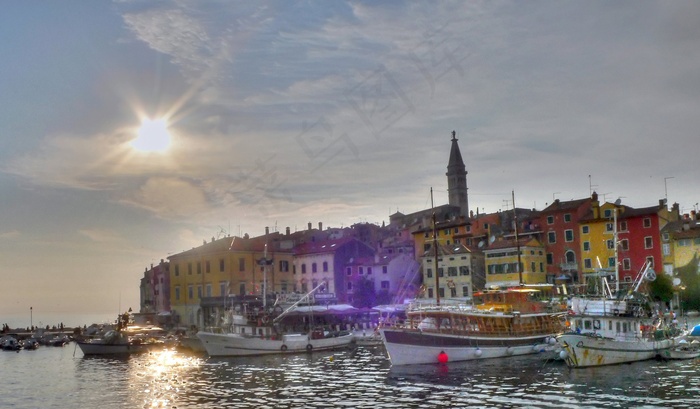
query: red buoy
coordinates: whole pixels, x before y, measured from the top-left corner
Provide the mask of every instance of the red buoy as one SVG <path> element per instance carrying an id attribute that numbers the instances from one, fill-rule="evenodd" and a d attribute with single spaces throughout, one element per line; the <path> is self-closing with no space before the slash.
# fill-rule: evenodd
<path id="1" fill-rule="evenodd" d="M 447 363 L 448 361 L 448 355 L 443 351 L 441 351 L 438 355 L 438 362 L 442 364 Z"/>

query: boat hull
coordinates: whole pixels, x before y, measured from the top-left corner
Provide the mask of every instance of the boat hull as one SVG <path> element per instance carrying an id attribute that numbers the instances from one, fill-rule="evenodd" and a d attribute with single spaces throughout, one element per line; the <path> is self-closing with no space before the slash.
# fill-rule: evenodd
<path id="1" fill-rule="evenodd" d="M 127 355 L 147 352 L 153 349 L 153 345 L 143 344 L 110 344 L 86 342 L 79 342 L 77 343 L 84 355 Z"/>
<path id="2" fill-rule="evenodd" d="M 557 346 L 555 340 L 555 334 L 511 337 L 485 337 L 428 333 L 417 330 L 399 329 L 382 329 L 381 335 L 392 365 L 403 365 L 428 364 L 449 361 L 464 361 L 535 354 L 554 350 Z"/>
<path id="3" fill-rule="evenodd" d="M 233 356 L 241 356 L 294 353 L 319 351 L 337 349 L 348 346 L 353 342 L 354 336 L 350 333 L 333 337 L 314 339 L 306 335 L 297 334 L 285 335 L 280 339 L 274 339 L 255 337 L 238 334 L 205 332 L 201 331 L 197 335 L 206 350 L 207 354 L 214 357 Z"/>
<path id="4" fill-rule="evenodd" d="M 635 340 L 624 341 L 601 337 L 588 334 L 567 333 L 559 336 L 558 340 L 566 353 L 565 361 L 569 367 L 590 367 L 619 364 L 646 360 L 654 358 L 675 345 L 675 339 L 671 338 L 658 340 L 646 340 L 639 338 Z"/>

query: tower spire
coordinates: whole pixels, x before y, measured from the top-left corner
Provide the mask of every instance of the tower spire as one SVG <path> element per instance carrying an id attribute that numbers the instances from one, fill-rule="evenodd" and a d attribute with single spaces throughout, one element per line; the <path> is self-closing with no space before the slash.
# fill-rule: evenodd
<path id="1" fill-rule="evenodd" d="M 467 182 L 466 178 L 467 172 L 462 157 L 456 136 L 456 132 L 452 130 L 451 149 L 447 169 L 448 188 L 449 204 L 455 206 L 461 207 L 461 214 L 465 217 L 469 217 L 468 194 Z"/>

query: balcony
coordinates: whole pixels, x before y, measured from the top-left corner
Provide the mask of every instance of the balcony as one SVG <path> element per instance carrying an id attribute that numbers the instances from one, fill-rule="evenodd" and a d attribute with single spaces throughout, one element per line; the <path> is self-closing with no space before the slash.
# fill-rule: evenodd
<path id="1" fill-rule="evenodd" d="M 565 263 L 561 263 L 560 265 L 560 269 L 563 271 L 577 271 L 578 269 L 578 264 L 575 262 L 567 262 Z"/>

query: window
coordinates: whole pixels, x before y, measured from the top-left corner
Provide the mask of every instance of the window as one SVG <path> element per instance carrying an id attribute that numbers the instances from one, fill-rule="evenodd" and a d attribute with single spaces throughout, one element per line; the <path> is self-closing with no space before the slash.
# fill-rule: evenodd
<path id="1" fill-rule="evenodd" d="M 427 268 L 426 271 L 426 275 L 429 279 L 430 278 L 433 276 L 433 272 L 431 268 Z"/>
<path id="2" fill-rule="evenodd" d="M 670 233 L 665 232 L 662 234 L 662 238 L 664 241 L 668 241 L 670 237 L 669 234 Z"/>
<path id="3" fill-rule="evenodd" d="M 535 272 L 536 270 L 536 264 L 533 260 L 531 263 L 531 272 Z"/>
<path id="4" fill-rule="evenodd" d="M 439 287 L 438 292 L 441 298 L 444 298 L 445 296 L 444 288 L 440 288 Z"/>
<path id="5" fill-rule="evenodd" d="M 312 263 L 311 267 L 312 273 L 316 273 L 317 271 L 317 265 L 314 261 L 314 263 Z"/>
<path id="6" fill-rule="evenodd" d="M 241 272 L 245 271 L 245 259 L 243 258 L 239 258 L 239 269 L 238 267 L 239 272 Z"/>
<path id="7" fill-rule="evenodd" d="M 324 272 L 328 272 L 328 262 L 326 261 L 324 261 L 322 265 L 323 270 Z"/>
<path id="8" fill-rule="evenodd" d="M 671 247 L 669 243 L 664 243 L 662 246 L 663 255 L 665 256 L 669 256 L 671 253 Z"/>
<path id="9" fill-rule="evenodd" d="M 456 288 L 450 288 L 451 297 L 456 297 L 457 291 L 456 293 Z"/>
<path id="10" fill-rule="evenodd" d="M 620 241 L 620 249 L 624 251 L 628 251 L 629 249 L 629 241 L 628 239 L 624 239 Z"/>
<path id="11" fill-rule="evenodd" d="M 219 291 L 221 296 L 223 296 L 227 295 L 228 291 L 227 290 L 227 283 L 225 282 L 220 282 L 219 285 Z"/>
<path id="12" fill-rule="evenodd" d="M 306 273 L 306 265 L 307 264 L 303 263 L 301 265 L 301 273 L 304 274 Z"/>
<path id="13" fill-rule="evenodd" d="M 607 249 L 614 249 L 614 241 L 611 239 L 607 239 L 606 242 Z"/>
<path id="14" fill-rule="evenodd" d="M 386 266 L 382 266 L 382 272 L 383 274 L 387 274 L 388 272 L 388 267 Z"/>
<path id="15" fill-rule="evenodd" d="M 224 259 L 220 259 L 219 262 L 219 270 L 220 272 L 224 272 L 225 270 L 225 261 Z"/>
<path id="16" fill-rule="evenodd" d="M 179 272 L 180 268 L 179 270 L 179 264 L 177 264 L 176 263 L 174 272 L 175 276 L 179 276 L 180 270 Z"/>
<path id="17" fill-rule="evenodd" d="M 206 273 L 210 273 L 211 272 L 211 268 L 210 261 L 206 261 L 205 264 L 205 271 Z"/>
<path id="18" fill-rule="evenodd" d="M 433 298 L 433 292 L 434 292 L 433 288 L 429 288 L 428 291 L 428 298 Z"/>
<path id="19" fill-rule="evenodd" d="M 585 258 L 584 261 L 584 268 L 587 269 L 591 269 L 592 267 L 592 263 L 591 259 L 587 258 Z"/>
<path id="20" fill-rule="evenodd" d="M 540 262 L 539 264 L 540 268 L 540 272 L 544 272 L 545 271 L 544 264 L 545 263 Z"/>
<path id="21" fill-rule="evenodd" d="M 651 218 L 644 218 L 643 221 L 643 227 L 646 228 L 650 228 L 652 224 L 651 222 Z"/>
<path id="22" fill-rule="evenodd" d="M 388 281 L 381 281 L 381 289 L 388 290 L 389 290 L 390 286 L 390 282 Z"/>
<path id="23" fill-rule="evenodd" d="M 574 234 L 573 230 L 569 229 L 568 229 L 566 230 L 565 231 L 565 241 L 568 242 L 573 242 L 574 240 Z"/>
<path id="24" fill-rule="evenodd" d="M 691 240 L 689 239 L 679 239 L 677 242 L 679 247 L 683 247 L 690 246 L 691 244 Z"/>
<path id="25" fill-rule="evenodd" d="M 176 300 L 180 300 L 180 288 L 181 287 L 177 286 L 175 288 L 175 298 Z"/>
<path id="26" fill-rule="evenodd" d="M 364 269 L 361 265 L 358 269 L 358 271 L 359 275 L 363 275 L 364 273 Z"/>
<path id="27" fill-rule="evenodd" d="M 631 262 L 629 258 L 626 258 L 622 260 L 622 269 L 625 270 L 630 270 L 631 268 Z"/>
<path id="28" fill-rule="evenodd" d="M 192 275 L 192 264 L 190 261 L 188 264 L 188 275 Z"/>
<path id="29" fill-rule="evenodd" d="M 588 225 L 583 225 L 581 229 L 582 229 L 582 234 L 589 234 L 590 228 Z"/>
<path id="30" fill-rule="evenodd" d="M 346 275 L 350 276 L 352 274 L 352 270 L 351 267 L 346 267 Z"/>
<path id="31" fill-rule="evenodd" d="M 197 296 L 200 300 L 202 297 L 202 287 L 203 286 L 199 285 L 197 287 Z"/>
<path id="32" fill-rule="evenodd" d="M 610 209 L 605 209 L 604 212 L 604 217 L 607 218 L 611 218 L 612 216 L 612 210 Z"/>
<path id="33" fill-rule="evenodd" d="M 279 268 L 281 272 L 288 272 L 289 270 L 289 262 L 286 260 L 280 260 L 279 264 Z"/>
<path id="34" fill-rule="evenodd" d="M 207 298 L 208 297 L 212 297 L 212 285 L 210 284 L 206 284 L 205 293 Z"/>
<path id="35" fill-rule="evenodd" d="M 347 285 L 347 290 L 350 291 L 352 290 L 353 286 L 352 287 L 352 282 L 348 282 Z"/>
<path id="36" fill-rule="evenodd" d="M 460 266 L 459 269 L 459 275 L 462 276 L 467 276 L 470 274 L 469 267 L 470 266 Z"/>
<path id="37" fill-rule="evenodd" d="M 444 275 L 444 269 L 441 267 L 440 266 L 437 270 L 438 274 L 439 277 L 443 277 Z"/>
<path id="38" fill-rule="evenodd" d="M 201 262 L 197 262 L 196 266 L 197 272 L 197 274 L 201 274 L 202 273 L 202 269 Z"/>
<path id="39" fill-rule="evenodd" d="M 615 257 L 609 257 L 608 262 L 608 267 L 614 268 L 615 266 Z"/>
<path id="40" fill-rule="evenodd" d="M 605 227 L 605 231 L 608 232 L 612 232 L 613 230 L 613 223 L 606 223 Z"/>
<path id="41" fill-rule="evenodd" d="M 553 253 L 547 253 L 546 258 L 547 263 L 548 265 L 552 265 L 553 263 Z"/>
<path id="42" fill-rule="evenodd" d="M 556 243 L 556 232 L 554 232 L 550 231 L 549 233 L 548 231 L 548 241 L 551 245 L 552 244 Z"/>
<path id="43" fill-rule="evenodd" d="M 372 274 L 372 267 L 368 267 L 367 269 L 367 273 L 368 275 Z"/>
<path id="44" fill-rule="evenodd" d="M 645 249 L 649 249 L 653 248 L 653 239 L 651 236 L 647 236 L 644 238 L 645 248 Z"/>
<path id="45" fill-rule="evenodd" d="M 646 256 L 646 260 L 649 264 L 649 267 L 652 268 L 654 268 L 654 257 L 652 256 L 648 256 L 647 258 Z"/>
<path id="46" fill-rule="evenodd" d="M 627 221 L 621 221 L 620 224 L 620 231 L 627 231 Z"/>
<path id="47" fill-rule="evenodd" d="M 548 216 L 547 217 L 547 224 L 549 225 L 554 224 L 554 216 L 550 216 L 552 215 Z"/>
<path id="48" fill-rule="evenodd" d="M 462 289 L 462 296 L 464 297 L 468 297 L 469 295 L 469 286 L 463 286 Z"/>
<path id="49" fill-rule="evenodd" d="M 193 299 L 194 295 L 194 289 L 192 285 L 189 285 L 188 288 L 188 299 Z"/>
<path id="50" fill-rule="evenodd" d="M 448 267 L 448 276 L 456 276 L 458 275 L 458 271 L 457 267 Z"/>
<path id="51" fill-rule="evenodd" d="M 565 214 L 564 217 L 564 221 L 568 223 L 571 222 L 571 214 Z"/>
<path id="52" fill-rule="evenodd" d="M 583 250 L 587 252 L 591 250 L 590 246 L 590 242 L 589 241 L 585 241 L 584 243 L 583 241 Z"/>

